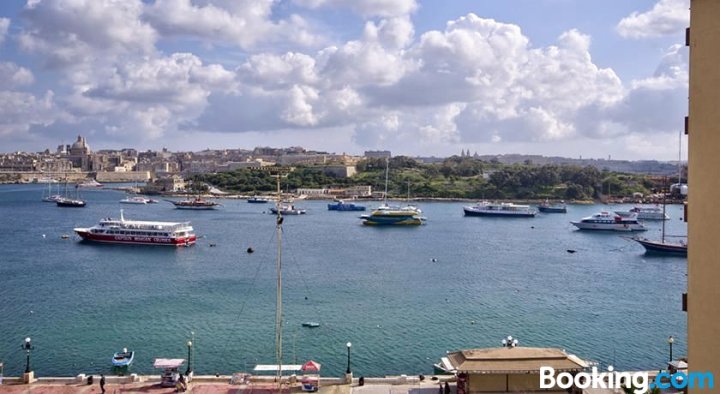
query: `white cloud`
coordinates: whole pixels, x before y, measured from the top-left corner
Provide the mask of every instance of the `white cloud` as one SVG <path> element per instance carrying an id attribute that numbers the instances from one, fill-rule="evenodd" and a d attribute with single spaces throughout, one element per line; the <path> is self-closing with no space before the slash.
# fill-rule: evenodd
<path id="1" fill-rule="evenodd" d="M 623 37 L 637 39 L 659 37 L 677 33 L 689 26 L 689 14 L 690 0 L 659 0 L 651 10 L 642 13 L 634 12 L 620 21 L 616 27 L 617 32 Z"/>
<path id="2" fill-rule="evenodd" d="M 418 6 L 415 0 L 292 0 L 297 4 L 308 8 L 331 7 L 337 7 L 348 8 L 360 15 L 367 17 L 375 16 L 384 17 L 390 17 L 410 14 L 416 10 Z"/>
<path id="3" fill-rule="evenodd" d="M 4 41 L 8 31 L 10 23 L 10 19 L 6 18 L 0 18 L 0 43 L 1 45 Z"/>
<path id="4" fill-rule="evenodd" d="M 286 19 L 274 21 L 272 17 L 272 8 L 277 2 L 273 0 L 256 0 L 234 1 L 210 0 L 201 5 L 197 5 L 188 0 L 157 0 L 146 8 L 145 17 L 163 36 L 182 36 L 195 37 L 208 42 L 226 41 L 247 49 L 253 48 L 260 43 L 269 43 L 288 42 L 307 46 L 318 45 L 320 37 L 311 32 L 306 21 L 298 15 L 292 15 Z"/>
<path id="5" fill-rule="evenodd" d="M 24 67 L 20 67 L 13 63 L 9 62 L 0 62 L 0 90 L 9 89 L 20 86 L 32 84 L 34 80 L 32 72 Z"/>
<path id="6" fill-rule="evenodd" d="M 60 111 L 55 105 L 53 92 L 49 91 L 42 97 L 37 97 L 29 93 L 8 91 L 0 91 L 0 136 L 17 135 L 21 135 L 25 133 L 34 125 L 42 125 L 46 126 L 51 124 L 61 116 Z"/>
<path id="7" fill-rule="evenodd" d="M 140 53 L 147 54 L 154 51 L 154 45 L 157 35 L 154 29 L 140 19 L 144 4 L 139 0 L 116 1 L 110 0 L 48 0 L 46 1 L 29 1 L 22 12 L 25 24 L 19 36 L 19 43 L 23 49 L 44 55 L 49 66 L 66 66 L 99 59 L 109 60 L 110 58 L 130 53 Z"/>

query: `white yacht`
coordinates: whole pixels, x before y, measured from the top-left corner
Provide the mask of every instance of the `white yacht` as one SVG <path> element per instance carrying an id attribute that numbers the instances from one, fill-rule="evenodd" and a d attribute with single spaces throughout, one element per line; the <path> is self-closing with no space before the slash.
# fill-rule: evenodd
<path id="1" fill-rule="evenodd" d="M 636 214 L 637 219 L 644 220 L 668 220 L 670 217 L 664 212 L 662 207 L 656 206 L 649 207 L 645 206 L 636 206 L 631 209 L 627 211 L 615 211 L 616 214 L 623 217 L 630 217 Z"/>
<path id="2" fill-rule="evenodd" d="M 119 201 L 121 202 L 119 203 L 126 204 L 136 204 L 140 205 L 140 204 L 144 205 L 149 203 L 150 202 L 147 198 L 140 196 L 135 196 L 131 197 L 129 196 Z"/>
<path id="3" fill-rule="evenodd" d="M 637 220 L 637 216 L 633 215 L 628 217 L 624 217 L 604 211 L 582 219 L 579 221 L 571 221 L 571 223 L 581 230 L 595 230 L 618 231 L 643 231 L 647 230 L 644 225 Z"/>
<path id="4" fill-rule="evenodd" d="M 492 203 L 484 201 L 472 206 L 468 206 L 462 207 L 466 216 L 490 216 L 513 217 L 533 217 L 537 214 L 537 210 L 533 209 L 528 205 L 521 205 L 510 203 Z"/>

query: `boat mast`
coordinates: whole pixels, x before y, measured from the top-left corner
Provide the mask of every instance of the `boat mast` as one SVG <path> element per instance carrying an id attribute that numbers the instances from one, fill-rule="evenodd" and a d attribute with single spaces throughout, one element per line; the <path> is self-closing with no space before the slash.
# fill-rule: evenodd
<path id="1" fill-rule="evenodd" d="M 666 193 L 665 188 L 662 189 L 663 197 L 663 205 L 662 226 L 662 232 L 661 241 L 663 245 L 665 243 L 665 239 L 666 213 Z M 667 184 L 667 181 L 664 183 Z"/>
<path id="2" fill-rule="evenodd" d="M 277 212 L 276 221 L 277 248 L 276 267 L 277 276 L 276 304 L 275 339 L 275 347 L 277 368 L 277 373 L 276 377 L 278 385 L 278 392 L 282 392 L 282 360 L 283 356 L 282 343 L 283 338 L 282 333 L 283 314 L 282 291 L 282 227 L 283 219 L 281 211 L 281 198 L 282 194 L 281 185 L 281 178 L 286 177 L 290 170 L 285 168 L 270 170 L 275 172 L 271 175 L 276 177 L 277 187 L 277 193 L 276 208 Z"/>
<path id="3" fill-rule="evenodd" d="M 384 201 L 383 201 L 385 206 L 387 206 L 388 183 L 389 175 L 389 158 L 386 158 L 386 167 L 385 182 Z"/>

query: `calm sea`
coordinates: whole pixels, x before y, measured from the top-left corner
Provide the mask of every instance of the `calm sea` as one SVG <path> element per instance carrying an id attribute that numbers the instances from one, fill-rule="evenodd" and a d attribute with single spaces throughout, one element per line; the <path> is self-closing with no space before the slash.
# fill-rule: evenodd
<path id="1" fill-rule="evenodd" d="M 569 222 L 602 210 L 626 208 L 630 206 L 572 205 L 567 214 L 541 214 L 533 219 L 503 219 L 463 217 L 462 203 L 421 203 L 428 224 L 413 228 L 362 227 L 358 212 L 328 212 L 325 202 L 298 202 L 309 214 L 285 219 L 283 241 L 285 362 L 320 361 L 324 374 L 340 376 L 346 368 L 346 342 L 352 342 L 352 369 L 356 376 L 431 373 L 433 363 L 448 350 L 497 346 L 507 334 L 518 338 L 522 346 L 560 347 L 578 356 L 623 368 L 660 369 L 668 359 L 668 335 L 676 337 L 673 352 L 676 357 L 686 353 L 686 315 L 681 310 L 681 294 L 686 291 L 686 258 L 645 256 L 643 247 L 615 233 L 578 232 Z M 274 364 L 275 254 L 274 216 L 264 212 L 270 206 L 226 199 L 217 211 L 181 211 L 166 202 L 144 206 L 118 204 L 124 194 L 113 191 L 83 191 L 89 205 L 83 209 L 60 208 L 40 201 L 42 185 L 0 185 L 0 238 L 4 244 L 0 261 L 0 359 L 8 376 L 21 374 L 26 357 L 20 347 L 26 335 L 33 338 L 32 366 L 38 376 L 109 372 L 112 353 L 124 347 L 137 351 L 133 372 L 153 374 L 152 361 L 156 357 L 186 358 L 186 343 L 194 331 L 194 369 L 200 374 L 229 373 L 246 370 L 258 363 Z M 201 239 L 191 248 L 91 245 L 75 238 L 60 239 L 75 227 L 93 226 L 101 217 L 118 217 L 122 207 L 128 219 L 191 221 Z M 687 234 L 680 206 L 669 206 L 668 234 Z M 660 223 L 650 223 L 646 237 L 660 237 Z M 318 321 L 322 326 L 311 329 L 300 326 L 304 321 Z"/>

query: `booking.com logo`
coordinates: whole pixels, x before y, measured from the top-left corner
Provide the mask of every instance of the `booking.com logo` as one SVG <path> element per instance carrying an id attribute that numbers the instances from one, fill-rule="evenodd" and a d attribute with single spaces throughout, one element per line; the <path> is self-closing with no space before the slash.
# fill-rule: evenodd
<path id="1" fill-rule="evenodd" d="M 654 389 L 700 389 L 712 390 L 714 386 L 714 378 L 712 372 L 677 372 L 673 373 L 665 372 L 658 373 L 652 382 L 647 372 L 615 372 L 611 365 L 606 372 L 599 372 L 595 366 L 590 372 L 581 372 L 573 374 L 565 371 L 555 375 L 555 369 L 551 367 L 540 367 L 540 389 L 546 389 L 555 388 L 568 389 L 574 386 L 581 389 L 591 388 L 614 389 L 633 388 L 635 394 L 642 394 Z"/>

